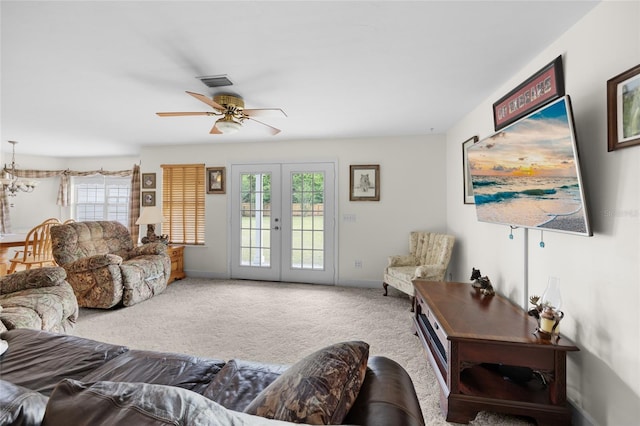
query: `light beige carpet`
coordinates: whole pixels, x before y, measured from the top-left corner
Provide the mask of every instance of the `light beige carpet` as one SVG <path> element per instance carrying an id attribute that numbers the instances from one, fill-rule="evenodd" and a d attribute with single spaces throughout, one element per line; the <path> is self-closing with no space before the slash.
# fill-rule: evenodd
<path id="1" fill-rule="evenodd" d="M 362 340 L 370 344 L 370 354 L 386 356 L 400 363 L 412 377 L 427 425 L 449 425 L 442 416 L 439 407 L 439 390 L 437 382 L 418 339 L 411 331 L 411 317 L 408 298 L 390 287 L 388 297 L 381 296 L 384 290 L 267 282 L 187 279 L 173 283 L 160 295 L 135 306 L 113 310 L 82 309 L 75 331 L 76 335 L 110 343 L 127 345 L 131 348 L 185 353 L 227 360 L 236 358 L 274 363 L 291 364 L 313 351 L 338 341 Z M 476 425 L 526 425 L 533 424 L 524 419 L 482 412 L 471 424 Z"/>

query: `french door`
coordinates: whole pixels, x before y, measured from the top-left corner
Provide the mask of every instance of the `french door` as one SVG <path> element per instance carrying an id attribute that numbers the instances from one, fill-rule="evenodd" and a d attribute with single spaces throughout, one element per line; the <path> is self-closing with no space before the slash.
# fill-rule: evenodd
<path id="1" fill-rule="evenodd" d="M 335 282 L 335 163 L 288 163 L 284 164 L 235 164 L 231 166 L 231 278 L 246 279 L 331 284 Z"/>

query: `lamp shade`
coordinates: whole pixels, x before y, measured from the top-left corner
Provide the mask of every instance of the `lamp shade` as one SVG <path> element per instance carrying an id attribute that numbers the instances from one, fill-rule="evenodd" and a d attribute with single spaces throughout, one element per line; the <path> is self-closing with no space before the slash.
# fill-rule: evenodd
<path id="1" fill-rule="evenodd" d="M 231 115 L 226 115 L 218 120 L 217 119 L 216 126 L 219 131 L 225 134 L 231 134 L 236 132 L 243 126 L 239 122 L 235 121 Z"/>
<path id="2" fill-rule="evenodd" d="M 149 207 L 143 208 L 142 212 L 140 216 L 135 223 L 137 225 L 146 225 L 162 223 L 166 221 L 166 218 L 162 214 L 161 208 L 157 206 L 152 206 L 154 207 Z"/>

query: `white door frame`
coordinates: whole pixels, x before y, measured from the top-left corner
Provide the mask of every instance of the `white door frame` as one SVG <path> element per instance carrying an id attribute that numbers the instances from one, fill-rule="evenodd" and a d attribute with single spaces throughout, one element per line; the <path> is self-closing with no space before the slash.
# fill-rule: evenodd
<path id="1" fill-rule="evenodd" d="M 228 264 L 229 276 L 233 278 L 272 281 L 302 282 L 335 285 L 337 277 L 338 260 L 337 241 L 337 161 L 266 163 L 233 163 L 230 167 L 229 180 L 231 200 L 228 204 Z M 322 271 L 305 269 L 294 269 L 290 267 L 291 235 L 291 189 L 284 190 L 290 182 L 291 173 L 322 171 L 325 175 L 324 220 L 324 257 L 325 267 Z M 272 244 L 271 250 L 278 250 L 277 256 L 279 264 L 266 267 L 243 267 L 234 264 L 239 262 L 239 251 L 235 253 L 240 243 L 238 216 L 240 187 L 239 175 L 244 172 L 255 173 L 267 172 L 272 173 L 271 233 L 278 232 L 277 247 Z M 274 166 L 279 169 L 279 176 L 274 176 Z M 280 205 L 274 205 L 274 201 Z"/>

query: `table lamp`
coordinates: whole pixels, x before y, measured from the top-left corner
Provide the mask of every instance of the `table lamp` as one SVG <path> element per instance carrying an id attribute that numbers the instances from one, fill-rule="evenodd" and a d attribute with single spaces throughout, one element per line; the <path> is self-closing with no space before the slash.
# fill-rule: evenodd
<path id="1" fill-rule="evenodd" d="M 135 223 L 137 225 L 147 225 L 147 235 L 140 240 L 144 244 L 151 242 L 162 242 L 166 244 L 168 243 L 168 235 L 161 235 L 159 236 L 155 235 L 155 224 L 166 222 L 166 218 L 162 214 L 160 207 L 155 206 L 143 208 L 142 213 Z"/>

